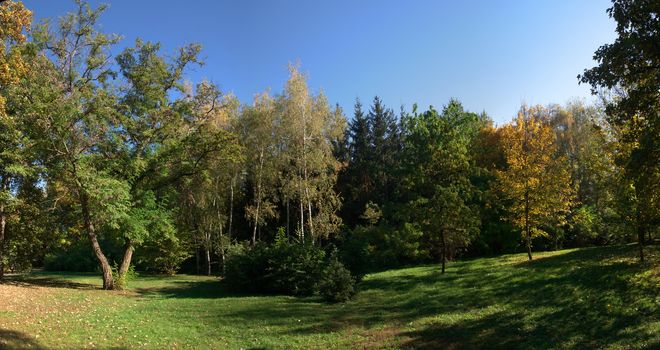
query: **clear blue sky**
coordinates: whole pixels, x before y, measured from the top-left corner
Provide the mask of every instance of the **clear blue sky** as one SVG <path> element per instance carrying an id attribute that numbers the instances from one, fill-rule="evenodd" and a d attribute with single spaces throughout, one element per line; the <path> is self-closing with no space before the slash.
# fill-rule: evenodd
<path id="1" fill-rule="evenodd" d="M 610 6 L 609 0 L 463 0 L 459 1 L 425 0 L 323 0 L 231 0 L 105 0 L 110 6 L 102 20 L 103 30 L 123 35 L 122 46 L 131 45 L 137 37 L 152 41 L 160 41 L 167 52 L 190 42 L 203 43 L 206 65 L 189 74 L 192 81 L 207 79 L 219 84 L 224 91 L 234 93 L 244 102 L 250 102 L 254 94 L 269 88 L 278 93 L 287 79 L 287 63 L 300 61 L 312 89 L 325 91 L 331 103 L 339 103 L 350 118 L 356 96 L 368 105 L 375 94 L 381 96 L 387 105 L 398 111 L 402 103 L 408 110 L 414 101 L 425 107 L 431 104 L 440 108 L 451 97 L 457 98 L 470 110 L 478 112 L 485 110 L 499 123 L 510 121 L 523 101 L 532 104 L 563 103 L 574 97 L 582 97 L 592 100 L 587 86 L 579 86 L 576 77 L 585 68 L 593 66 L 592 54 L 600 45 L 613 41 L 615 24 L 604 11 Z M 34 11 L 37 18 L 60 16 L 75 7 L 72 0 L 24 0 L 25 4 Z"/>

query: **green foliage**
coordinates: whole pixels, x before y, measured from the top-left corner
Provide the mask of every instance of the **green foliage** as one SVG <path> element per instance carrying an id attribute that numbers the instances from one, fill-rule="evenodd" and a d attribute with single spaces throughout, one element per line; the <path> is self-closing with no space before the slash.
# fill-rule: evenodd
<path id="1" fill-rule="evenodd" d="M 311 295 L 317 292 L 318 282 L 322 276 L 325 254 L 323 250 L 314 245 L 285 242 L 281 242 L 277 245 L 270 245 L 259 242 L 251 248 L 247 246 L 230 251 L 227 262 L 225 280 L 229 286 L 239 291 L 265 293 L 271 293 L 297 295 Z"/>
<path id="2" fill-rule="evenodd" d="M 140 269 L 152 273 L 174 275 L 179 269 L 182 263 L 192 255 L 186 244 L 178 236 L 172 235 L 160 235 L 146 242 L 136 250 L 137 259 L 136 266 Z"/>
<path id="3" fill-rule="evenodd" d="M 319 293 L 326 301 L 333 302 L 344 302 L 349 300 L 355 293 L 355 280 L 348 269 L 339 261 L 336 249 L 331 252 L 328 263 L 323 272 L 323 274 L 319 283 Z"/>
<path id="4" fill-rule="evenodd" d="M 613 43 L 603 45 L 594 53 L 594 59 L 598 62 L 597 66 L 587 70 L 578 77 L 582 83 L 591 84 L 593 94 L 609 89 L 610 94 L 604 99 L 607 117 L 617 137 L 616 152 L 618 162 L 624 170 L 623 189 L 631 188 L 628 194 L 618 198 L 628 209 L 620 215 L 635 229 L 640 248 L 640 260 L 644 260 L 643 248 L 646 235 L 654 232 L 660 222 L 660 173 L 658 165 L 660 161 L 660 79 L 660 48 L 657 43 L 660 42 L 660 7 L 656 1 L 644 0 L 614 0 L 608 13 L 617 23 L 616 29 L 617 37 Z"/>
<path id="5" fill-rule="evenodd" d="M 125 274 L 119 274 L 119 266 L 115 263 L 112 268 L 113 274 L 115 277 L 115 288 L 122 290 L 126 289 L 128 287 L 128 283 L 133 280 L 137 278 L 140 274 L 135 271 L 135 267 L 132 265 L 130 266 Z"/>
<path id="6" fill-rule="evenodd" d="M 353 274 L 359 278 L 372 271 L 422 262 L 428 260 L 428 252 L 421 247 L 423 232 L 411 223 L 406 223 L 399 229 L 384 223 L 377 226 L 358 226 L 348 232 L 341 246 L 341 254 L 342 260 Z"/>
<path id="7" fill-rule="evenodd" d="M 303 244 L 279 238 L 278 243 L 270 245 L 260 242 L 253 246 L 245 244 L 234 245 L 229 251 L 224 280 L 227 286 L 241 292 L 294 295 L 299 296 L 312 295 L 319 292 L 329 300 L 339 301 L 346 300 L 353 292 L 353 278 L 345 267 L 338 260 L 336 254 L 331 254 L 329 260 L 326 256 L 326 252 L 318 246 L 310 244 Z"/>
<path id="8" fill-rule="evenodd" d="M 46 254 L 44 261 L 44 269 L 48 271 L 61 271 L 84 272 L 98 271 L 98 264 L 93 254 L 89 248 L 89 244 L 83 241 L 67 248 Z"/>

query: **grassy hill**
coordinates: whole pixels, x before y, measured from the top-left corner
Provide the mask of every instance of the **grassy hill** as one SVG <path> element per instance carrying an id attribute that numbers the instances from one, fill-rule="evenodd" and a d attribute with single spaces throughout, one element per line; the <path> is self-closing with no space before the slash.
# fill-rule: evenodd
<path id="1" fill-rule="evenodd" d="M 657 246 L 649 249 L 648 262 L 642 265 L 637 262 L 634 245 L 538 253 L 534 261 L 528 262 L 524 254 L 511 255 L 451 263 L 446 274 L 440 275 L 438 266 L 425 266 L 388 271 L 367 276 L 360 286 L 360 293 L 349 303 L 331 305 L 314 298 L 233 295 L 224 291 L 217 279 L 197 276 L 156 277 L 143 276 L 131 282 L 131 290 L 120 292 L 99 291 L 100 279 L 94 275 L 37 273 L 15 278 L 0 286 L 0 348 L 206 348 L 223 349 L 320 348 L 426 348 L 430 349 L 499 348 L 541 349 L 546 348 L 660 348 L 660 250 Z"/>

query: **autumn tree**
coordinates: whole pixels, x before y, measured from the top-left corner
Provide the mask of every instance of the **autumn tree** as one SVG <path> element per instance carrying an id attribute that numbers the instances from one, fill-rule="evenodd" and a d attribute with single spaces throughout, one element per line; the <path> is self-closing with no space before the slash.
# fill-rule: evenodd
<path id="1" fill-rule="evenodd" d="M 506 169 L 498 173 L 501 191 L 511 200 L 512 204 L 509 210 L 511 222 L 521 230 L 527 248 L 528 258 L 532 260 L 532 241 L 534 237 L 548 235 L 542 227 L 562 224 L 569 209 L 573 196 L 573 191 L 569 172 L 566 166 L 566 159 L 562 156 L 557 154 L 556 136 L 551 127 L 541 119 L 546 112 L 543 107 L 532 107 L 522 106 L 516 120 L 502 129 L 502 140 L 506 162 Z"/>
<path id="2" fill-rule="evenodd" d="M 278 161 L 280 141 L 279 137 L 280 127 L 278 123 L 278 116 L 274 99 L 265 93 L 255 97 L 253 104 L 244 108 L 238 121 L 238 130 L 241 141 L 247 153 L 246 157 L 247 173 L 252 191 L 252 203 L 245 208 L 246 214 L 252 223 L 252 244 L 256 243 L 260 229 L 267 221 L 277 215 L 276 204 L 277 204 L 276 189 L 278 177 Z"/>
<path id="3" fill-rule="evenodd" d="M 29 171 L 29 162 L 26 154 L 29 150 L 29 140 L 25 138 L 21 131 L 19 111 L 6 111 L 7 99 L 18 97 L 11 87 L 20 81 L 27 72 L 29 64 L 25 59 L 21 51 L 25 38 L 24 32 L 30 29 L 31 19 L 31 12 L 24 7 L 20 2 L 9 1 L 0 3 L 0 156 L 0 279 L 3 279 L 5 259 L 4 253 L 6 228 L 9 215 L 16 203 L 15 193 L 18 179 Z"/>
<path id="4" fill-rule="evenodd" d="M 333 154 L 333 142 L 342 137 L 345 124 L 345 119 L 340 108 L 331 109 L 325 96 L 321 94 L 315 96 L 309 92 L 305 76 L 294 67 L 290 67 L 290 75 L 284 93 L 278 100 L 278 111 L 281 115 L 282 160 L 285 165 L 283 169 L 282 190 L 284 199 L 298 204 L 298 219 L 297 230 L 300 240 L 313 242 L 329 236 L 338 230 L 340 220 L 336 213 L 340 206 L 340 200 L 335 190 L 335 186 L 339 165 Z"/>
<path id="5" fill-rule="evenodd" d="M 226 133 L 229 137 L 224 145 L 224 149 L 204 158 L 197 166 L 195 172 L 191 176 L 180 179 L 176 184 L 179 219 L 185 226 L 179 229 L 192 232 L 196 250 L 201 246 L 204 252 L 205 272 L 209 276 L 212 272 L 211 254 L 216 252 L 220 259 L 221 266 L 224 270 L 226 256 L 232 237 L 228 227 L 233 203 L 231 188 L 234 177 L 235 168 L 242 166 L 245 159 L 243 155 L 244 148 L 239 144 L 238 137 L 229 131 L 238 120 L 239 103 L 234 96 L 230 95 L 221 96 L 216 94 L 214 99 L 209 100 L 205 99 L 198 100 L 193 107 L 196 127 L 211 135 L 219 132 Z M 211 87 L 203 84 L 197 91 Z"/>

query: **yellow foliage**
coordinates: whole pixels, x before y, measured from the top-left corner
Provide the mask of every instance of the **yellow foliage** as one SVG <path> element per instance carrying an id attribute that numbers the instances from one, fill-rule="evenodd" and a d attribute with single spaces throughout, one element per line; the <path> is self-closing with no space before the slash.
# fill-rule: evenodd
<path id="1" fill-rule="evenodd" d="M 32 12 L 26 9 L 21 2 L 8 1 L 0 4 L 0 86 L 15 83 L 27 72 L 27 64 L 23 61 L 19 51 L 16 49 L 16 45 L 23 43 L 26 39 L 25 32 L 30 30 L 32 16 Z M 3 114 L 4 108 L 4 100 L 0 98 L 0 114 Z"/>
<path id="2" fill-rule="evenodd" d="M 523 106 L 514 123 L 504 126 L 501 131 L 502 144 L 506 160 L 507 169 L 498 173 L 502 192 L 512 201 L 512 205 L 509 209 L 512 223 L 521 229 L 526 238 L 546 235 L 541 226 L 561 225 L 565 223 L 565 216 L 568 211 L 574 196 L 566 160 L 564 156 L 558 156 L 557 152 L 556 135 L 551 127 L 542 119 L 546 110 L 542 107 L 527 107 Z"/>

